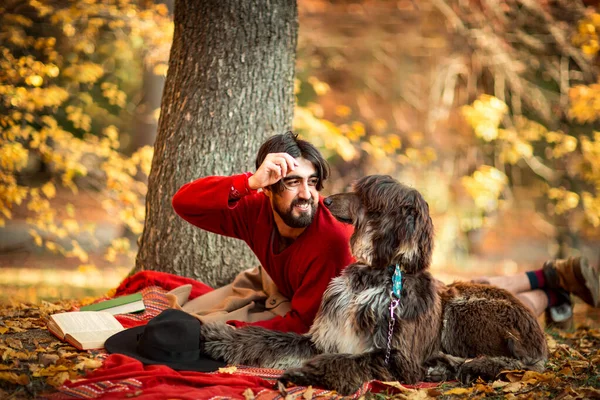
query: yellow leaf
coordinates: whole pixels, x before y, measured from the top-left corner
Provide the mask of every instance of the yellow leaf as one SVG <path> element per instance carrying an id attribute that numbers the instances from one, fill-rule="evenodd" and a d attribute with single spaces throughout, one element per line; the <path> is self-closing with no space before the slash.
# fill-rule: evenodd
<path id="1" fill-rule="evenodd" d="M 47 182 L 47 183 L 43 185 L 41 189 L 45 196 L 50 199 L 54 198 L 56 194 L 56 189 L 53 183 L 51 182 Z"/>
<path id="2" fill-rule="evenodd" d="M 153 71 L 155 75 L 159 75 L 166 76 L 168 71 L 168 65 L 163 63 L 161 63 L 154 66 Z"/>
<path id="3" fill-rule="evenodd" d="M 254 400 L 255 398 L 255 396 L 253 392 L 250 388 L 247 388 L 243 393 L 245 400 Z"/>
<path id="4" fill-rule="evenodd" d="M 225 367 L 219 368 L 219 373 L 223 373 L 232 374 L 236 372 L 237 371 L 237 367 L 235 366 L 228 366 L 230 367 Z"/>
<path id="5" fill-rule="evenodd" d="M 25 374 L 21 374 L 17 375 L 16 373 L 10 372 L 0 372 L 0 380 L 8 381 L 9 382 L 24 386 L 29 384 L 30 382 L 29 377 Z"/>
<path id="6" fill-rule="evenodd" d="M 310 400 L 313 399 L 314 390 L 312 386 L 308 386 L 308 387 L 304 392 L 302 396 L 302 398 L 306 400 Z"/>
<path id="7" fill-rule="evenodd" d="M 521 382 L 511 382 L 502 389 L 503 392 L 508 393 L 514 393 L 518 391 L 522 388 L 524 384 Z"/>
<path id="8" fill-rule="evenodd" d="M 41 76 L 37 75 L 30 75 L 32 76 L 28 76 L 25 80 L 26 83 L 31 86 L 38 87 L 42 85 L 43 83 L 43 79 Z"/>
<path id="9" fill-rule="evenodd" d="M 462 388 L 458 387 L 449 390 L 443 393 L 445 395 L 460 395 L 469 394 L 473 392 L 473 388 Z"/>
<path id="10" fill-rule="evenodd" d="M 61 372 L 53 376 L 48 377 L 46 380 L 47 383 L 52 386 L 56 388 L 62 386 L 67 379 L 69 379 L 69 372 Z"/>
<path id="11" fill-rule="evenodd" d="M 102 367 L 102 361 L 89 358 L 85 358 L 84 360 L 76 364 L 74 367 L 75 370 L 91 369 L 95 369 L 100 367 L 101 365 Z"/>

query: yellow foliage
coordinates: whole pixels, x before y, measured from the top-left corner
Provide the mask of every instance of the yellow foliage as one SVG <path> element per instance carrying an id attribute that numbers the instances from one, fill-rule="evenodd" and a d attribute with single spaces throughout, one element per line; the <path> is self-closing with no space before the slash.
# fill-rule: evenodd
<path id="1" fill-rule="evenodd" d="M 566 190 L 563 186 L 559 188 L 550 188 L 548 191 L 548 196 L 551 200 L 555 200 L 556 204 L 555 206 L 556 212 L 559 215 L 578 206 L 580 197 L 577 193 Z"/>
<path id="2" fill-rule="evenodd" d="M 466 176 L 462 178 L 462 183 L 468 193 L 473 199 L 477 208 L 487 212 L 496 210 L 499 206 L 498 198 L 508 183 L 508 178 L 504 173 L 495 168 L 485 165 L 483 165 L 470 176 Z"/>
<path id="3" fill-rule="evenodd" d="M 329 92 L 330 88 L 330 86 L 326 83 L 313 76 L 308 79 L 308 82 L 312 85 L 313 89 L 318 96 L 321 96 Z"/>
<path id="4" fill-rule="evenodd" d="M 51 202 L 61 185 L 77 193 L 79 182 L 76 178 L 86 176 L 90 167 L 103 169 L 93 177 L 93 185 L 113 199 L 118 213 L 123 212 L 132 231 L 140 233 L 144 220 L 144 198 L 147 186 L 133 177 L 149 173 L 153 148 L 141 148 L 130 158 L 117 152 L 120 145 L 119 131 L 106 116 L 127 106 L 127 95 L 123 89 L 123 73 L 118 67 L 138 58 L 140 46 L 149 45 L 153 50 L 144 61 L 147 65 L 165 67 L 174 27 L 163 4 L 140 10 L 138 3 L 127 0 L 117 2 L 79 1 L 62 4 L 28 0 L 31 10 L 26 16 L 0 12 L 0 52 L 0 193 L 0 227 L 11 215 L 12 206 L 25 202 L 31 216 L 26 220 L 34 228 L 29 231 L 36 245 L 88 262 L 88 254 L 74 238 L 83 232 L 89 233 L 93 243 L 94 225 L 90 224 L 79 225 L 74 205 L 66 205 L 66 216 L 59 220 Z M 38 188 L 19 186 L 15 175 L 28 165 L 31 159 L 46 164 L 53 173 L 51 179 Z M 101 93 L 113 109 L 105 109 L 97 101 L 102 99 L 95 93 Z M 68 251 L 63 248 L 61 240 L 72 240 Z M 56 48 L 58 38 L 61 48 Z"/>
<path id="5" fill-rule="evenodd" d="M 592 13 L 587 17 L 580 21 L 578 25 L 578 32 L 573 36 L 572 43 L 576 46 L 580 47 L 585 54 L 591 57 L 595 56 L 598 52 L 600 48 L 598 34 L 600 31 L 600 14 L 596 13 Z"/>
<path id="6" fill-rule="evenodd" d="M 5 171 L 15 172 L 19 171 L 27 165 L 28 157 L 28 150 L 24 148 L 22 144 L 18 142 L 9 142 L 3 144 L 0 148 L 0 167 Z"/>
<path id="7" fill-rule="evenodd" d="M 579 123 L 588 123 L 596 121 L 600 118 L 600 83 L 596 83 L 588 86 L 582 85 L 575 86 L 569 90 L 570 107 L 569 110 L 569 117 Z"/>
<path id="8" fill-rule="evenodd" d="M 499 134 L 498 129 L 503 118 L 508 111 L 508 106 L 500 100 L 492 96 L 487 95 L 483 95 L 471 105 L 467 106 L 463 106 L 462 111 L 463 115 L 467 121 L 474 129 L 476 135 L 487 142 L 497 139 Z"/>

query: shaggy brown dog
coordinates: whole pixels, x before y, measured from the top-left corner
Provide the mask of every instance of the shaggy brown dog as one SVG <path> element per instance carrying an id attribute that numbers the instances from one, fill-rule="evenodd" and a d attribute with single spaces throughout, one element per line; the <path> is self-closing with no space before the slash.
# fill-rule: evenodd
<path id="1" fill-rule="evenodd" d="M 357 390 L 363 382 L 375 379 L 387 381 L 394 380 L 410 383 L 425 379 L 436 380 L 458 377 L 465 382 L 477 376 L 490 379 L 503 369 L 519 368 L 541 370 L 547 355 L 545 338 L 534 316 L 519 301 L 506 291 L 488 286 L 463 283 L 445 287 L 433 278 L 428 271 L 431 261 L 434 231 L 427 204 L 418 191 L 403 185 L 388 176 L 368 176 L 358 181 L 353 192 L 327 197 L 325 204 L 337 219 L 354 225 L 355 230 L 351 240 L 351 249 L 356 261 L 345 269 L 340 277 L 333 279 L 323 297 L 321 306 L 310 332 L 304 335 L 271 331 L 257 327 L 232 328 L 223 324 L 207 324 L 202 327 L 205 352 L 231 363 L 288 369 L 279 380 L 308 385 L 321 385 L 347 395 Z M 397 295 L 392 295 L 393 275 L 397 268 L 402 271 L 401 289 Z"/>

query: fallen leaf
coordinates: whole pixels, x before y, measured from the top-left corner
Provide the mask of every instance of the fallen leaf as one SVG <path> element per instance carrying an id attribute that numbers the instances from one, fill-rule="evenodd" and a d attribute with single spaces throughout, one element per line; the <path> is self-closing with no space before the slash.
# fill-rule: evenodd
<path id="1" fill-rule="evenodd" d="M 494 389 L 503 387 L 507 386 L 510 382 L 503 381 L 499 380 L 497 380 L 492 383 L 492 388 L 494 388 Z"/>
<path id="2" fill-rule="evenodd" d="M 495 391 L 493 388 L 486 384 L 484 384 L 478 383 L 473 386 L 474 391 L 477 393 L 494 393 Z"/>
<path id="3" fill-rule="evenodd" d="M 74 367 L 75 370 L 91 369 L 95 369 L 100 367 L 101 365 L 102 367 L 102 361 L 88 358 L 87 358 L 82 361 L 76 364 Z"/>
<path id="4" fill-rule="evenodd" d="M 581 373 L 585 371 L 590 367 L 590 363 L 587 361 L 573 360 L 569 360 L 568 364 L 573 370 L 576 374 Z"/>
<path id="5" fill-rule="evenodd" d="M 579 397 L 580 395 L 579 393 L 575 391 L 572 387 L 568 386 L 555 398 L 564 400 L 569 399 L 574 399 Z"/>
<path id="6" fill-rule="evenodd" d="M 580 393 L 584 395 L 586 397 L 584 398 L 595 399 L 600 399 L 600 389 L 595 388 L 591 387 L 584 387 L 580 389 Z"/>
<path id="7" fill-rule="evenodd" d="M 432 397 L 438 397 L 436 396 L 432 396 L 430 395 L 428 390 L 424 389 L 420 389 L 418 390 L 414 390 L 410 392 L 403 395 L 406 399 L 407 400 L 426 400 L 431 398 Z M 441 391 L 439 395 L 437 396 L 441 395 Z"/>
<path id="8" fill-rule="evenodd" d="M 221 373 L 233 374 L 234 373 L 237 371 L 237 367 L 235 366 L 228 366 L 230 367 L 225 367 L 219 368 L 218 372 Z"/>
<path id="9" fill-rule="evenodd" d="M 312 386 L 308 386 L 308 387 L 304 392 L 302 396 L 302 398 L 306 400 L 310 400 L 313 398 L 314 390 Z"/>
<path id="10" fill-rule="evenodd" d="M 397 381 L 384 381 L 386 382 L 381 382 L 385 385 L 393 387 L 400 390 L 402 392 L 413 392 L 414 390 L 415 389 L 411 389 L 404 386 Z"/>
<path id="11" fill-rule="evenodd" d="M 247 388 L 243 393 L 245 400 L 254 400 L 255 398 L 255 396 L 253 392 L 250 388 Z"/>
<path id="12" fill-rule="evenodd" d="M 46 382 L 50 385 L 56 388 L 62 386 L 64 382 L 68 379 L 69 379 L 69 373 L 65 371 L 66 372 L 60 372 L 55 375 L 51 376 L 46 379 Z"/>
<path id="13" fill-rule="evenodd" d="M 526 383 L 531 384 L 539 382 L 544 382 L 549 381 L 555 379 L 555 375 L 553 373 L 549 372 L 541 373 L 533 371 L 526 371 L 523 376 L 521 380 L 522 382 Z"/>
<path id="14" fill-rule="evenodd" d="M 7 348 L 2 355 L 2 359 L 3 361 L 16 359 L 23 360 L 37 359 L 37 355 L 36 357 L 33 353 L 30 353 L 26 351 L 17 351 L 13 349 L 9 348 Z"/>
<path id="15" fill-rule="evenodd" d="M 573 370 L 569 367 L 563 367 L 559 372 L 559 374 L 561 374 L 565 376 L 574 376 L 574 374 Z"/>
<path id="16" fill-rule="evenodd" d="M 42 368 L 32 374 L 32 376 L 37 377 L 46 376 L 46 377 L 50 376 L 54 376 L 58 374 L 69 370 L 70 369 L 66 366 L 62 365 L 58 366 L 56 365 L 52 365 L 46 368 Z"/>
<path id="17" fill-rule="evenodd" d="M 502 389 L 503 392 L 506 393 L 514 393 L 518 391 L 523 387 L 523 383 L 519 382 L 511 382 Z"/>
<path id="18" fill-rule="evenodd" d="M 442 391 L 438 388 L 431 388 L 426 391 L 428 396 L 431 397 L 438 397 L 442 395 Z"/>
<path id="19" fill-rule="evenodd" d="M 17 339 L 11 338 L 7 338 L 5 341 L 5 343 L 9 346 L 14 349 L 23 349 L 23 345 L 21 341 Z"/>
<path id="20" fill-rule="evenodd" d="M 473 389 L 474 388 L 462 388 L 459 387 L 448 390 L 442 394 L 446 395 L 462 395 L 472 393 Z"/>
<path id="21" fill-rule="evenodd" d="M 546 335 L 546 339 L 548 348 L 550 352 L 554 352 L 557 348 L 558 344 L 555 339 L 551 336 L 550 335 Z"/>
<path id="22" fill-rule="evenodd" d="M 25 374 L 18 374 L 11 372 L 0 372 L 0 380 L 4 380 L 13 383 L 24 386 L 29 384 L 31 382 L 30 381 L 29 377 Z"/>
<path id="23" fill-rule="evenodd" d="M 507 371 L 500 374 L 502 375 L 510 382 L 517 382 L 521 381 L 525 371 Z"/>

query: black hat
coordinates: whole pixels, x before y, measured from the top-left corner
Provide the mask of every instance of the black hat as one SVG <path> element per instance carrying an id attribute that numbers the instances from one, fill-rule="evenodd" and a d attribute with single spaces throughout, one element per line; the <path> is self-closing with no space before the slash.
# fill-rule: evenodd
<path id="1" fill-rule="evenodd" d="M 108 338 L 105 343 L 106 352 L 123 354 L 134 358 L 146 364 L 155 364 L 166 365 L 173 369 L 205 372 L 214 371 L 227 364 L 223 362 L 215 360 L 202 352 L 200 344 L 200 331 L 201 323 L 198 319 L 183 311 L 175 309 L 166 309 L 143 326 L 134 327 L 120 332 Z"/>

